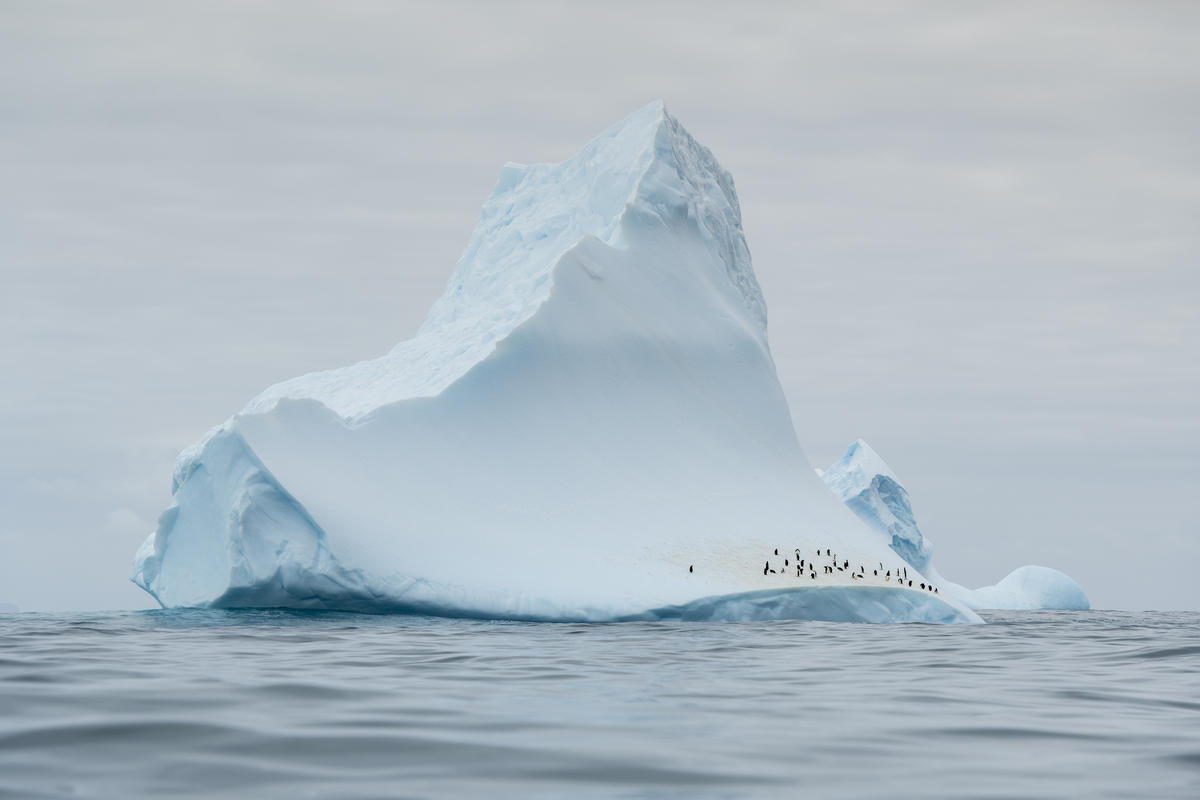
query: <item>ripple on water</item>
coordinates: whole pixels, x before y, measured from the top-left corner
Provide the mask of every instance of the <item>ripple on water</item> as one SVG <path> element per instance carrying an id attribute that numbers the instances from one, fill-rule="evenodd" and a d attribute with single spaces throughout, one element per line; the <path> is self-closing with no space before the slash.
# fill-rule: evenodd
<path id="1" fill-rule="evenodd" d="M 898 787 L 920 787 L 920 797 L 1046 796 L 1200 797 L 1200 685 L 1200 615 L 1097 612 L 989 613 L 987 626 L 875 626 L 798 622 L 721 624 L 645 623 L 603 625 L 511 623 L 326 613 L 161 611 L 78 615 L 23 614 L 0 617 L 0 796 L 172 796 L 221 792 L 259 797 L 440 795 L 737 797 L 908 795 Z"/>

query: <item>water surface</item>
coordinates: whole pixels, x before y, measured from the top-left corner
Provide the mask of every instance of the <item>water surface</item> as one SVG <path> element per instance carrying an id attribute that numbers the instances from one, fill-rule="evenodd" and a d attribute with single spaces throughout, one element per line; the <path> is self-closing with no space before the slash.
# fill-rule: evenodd
<path id="1" fill-rule="evenodd" d="M 993 612 L 984 626 L 864 625 L 808 622 L 549 624 L 286 612 L 157 611 L 120 613 L 0 615 L 0 797 L 325 797 L 354 798 L 442 796 L 581 797 L 1200 797 L 1200 613 Z"/>

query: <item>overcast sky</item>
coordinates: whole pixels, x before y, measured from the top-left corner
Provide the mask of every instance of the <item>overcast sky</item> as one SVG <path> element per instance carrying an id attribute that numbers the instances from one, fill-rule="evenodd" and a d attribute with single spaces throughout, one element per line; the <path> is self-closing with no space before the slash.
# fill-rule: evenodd
<path id="1" fill-rule="evenodd" d="M 814 464 L 827 466 L 858 436 L 867 439 L 906 483 L 942 574 L 970 587 L 993 582 L 1023 563 L 1051 565 L 1077 578 L 1097 608 L 1200 608 L 1200 413 L 1200 4 L 1190 3 L 565 4 L 55 3 L 4 1 L 0 20 L 0 601 L 33 610 L 151 607 L 151 599 L 127 581 L 132 554 L 168 503 L 174 455 L 276 380 L 381 354 L 414 332 L 451 271 L 504 161 L 558 161 L 643 103 L 658 97 L 735 175 L 753 260 L 769 306 L 771 346 L 801 441 Z"/>

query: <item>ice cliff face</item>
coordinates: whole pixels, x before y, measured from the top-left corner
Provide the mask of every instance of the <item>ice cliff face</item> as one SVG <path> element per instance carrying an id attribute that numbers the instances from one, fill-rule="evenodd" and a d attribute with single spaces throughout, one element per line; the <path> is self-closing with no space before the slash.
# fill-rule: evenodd
<path id="1" fill-rule="evenodd" d="M 299 377 L 271 387 L 181 455 L 175 471 L 174 502 L 135 558 L 133 579 L 166 606 L 280 606 L 554 620 L 810 618 L 882 621 L 977 621 L 969 608 L 928 588 L 849 577 L 850 568 L 817 578 L 793 573 L 781 563 L 826 548 L 851 563 L 901 569 L 903 562 L 824 488 L 798 446 L 767 345 L 765 305 L 753 273 L 732 178 L 657 102 L 633 114 L 561 164 L 507 165 L 449 282 L 417 336 L 375 360 Z"/>
<path id="2" fill-rule="evenodd" d="M 912 510 L 908 493 L 890 468 L 867 443 L 860 439 L 849 447 L 843 458 L 819 474 L 832 492 L 868 526 L 882 536 L 894 552 L 956 599 L 973 609 L 1029 610 L 1042 609 L 1085 610 L 1091 608 L 1086 594 L 1070 577 L 1056 570 L 1039 566 L 1019 567 L 995 585 L 972 590 L 943 579 L 932 564 L 932 543 L 922 535 Z"/>
<path id="3" fill-rule="evenodd" d="M 927 569 L 932 552 L 932 543 L 925 539 L 918 527 L 911 508 L 908 493 L 885 463 L 862 439 L 853 443 L 842 458 L 821 475 L 834 494 L 872 528 L 883 533 L 887 537 L 889 546 L 910 565 L 923 572 Z"/>

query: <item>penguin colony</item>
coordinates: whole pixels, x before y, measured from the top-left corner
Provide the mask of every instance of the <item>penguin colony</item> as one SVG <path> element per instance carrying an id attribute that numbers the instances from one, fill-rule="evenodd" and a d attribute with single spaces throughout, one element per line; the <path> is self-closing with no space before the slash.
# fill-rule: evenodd
<path id="1" fill-rule="evenodd" d="M 860 580 L 872 583 L 895 583 L 899 586 L 927 591 L 935 594 L 939 593 L 938 587 L 919 579 L 909 579 L 906 566 L 894 569 L 885 569 L 881 561 L 868 578 L 864 564 L 858 564 L 855 570 L 848 559 L 841 559 L 829 548 L 816 550 L 816 558 L 806 555 L 798 548 L 781 556 L 777 547 L 773 554 L 775 564 L 770 557 L 764 563 L 762 575 L 780 574 L 789 575 L 793 573 L 796 578 L 807 578 L 814 581 L 825 575 L 847 574 L 853 580 Z M 693 572 L 694 565 L 689 565 L 689 573 Z"/>

